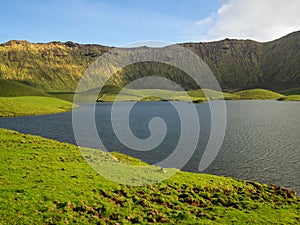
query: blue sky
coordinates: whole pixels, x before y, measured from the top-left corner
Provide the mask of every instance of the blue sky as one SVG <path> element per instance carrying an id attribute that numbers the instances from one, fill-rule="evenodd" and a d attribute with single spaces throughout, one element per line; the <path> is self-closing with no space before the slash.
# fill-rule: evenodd
<path id="1" fill-rule="evenodd" d="M 290 0 L 289 9 L 284 0 L 275 0 L 278 4 L 274 7 L 274 0 L 254 0 L 250 1 L 238 0 L 163 0 L 159 1 L 137 0 L 115 0 L 41 0 L 11 0 L 1 2 L 1 20 L 0 42 L 5 42 L 12 39 L 25 40 L 33 42 L 66 41 L 72 41 L 80 43 L 95 43 L 113 46 L 121 46 L 127 43 L 148 40 L 158 40 L 173 43 L 195 41 L 206 41 L 222 39 L 226 37 L 233 38 L 250 38 L 263 41 L 271 40 L 296 30 L 300 29 L 300 22 L 297 10 L 300 0 Z M 273 14 L 278 10 L 283 11 L 281 18 L 274 19 Z"/>
<path id="2" fill-rule="evenodd" d="M 64 41 L 70 40 L 81 43 L 96 43 L 108 45 L 122 45 L 129 42 L 144 40 L 158 40 L 170 42 L 177 42 L 182 41 L 182 32 L 190 25 L 196 21 L 209 16 L 213 12 L 217 10 L 221 4 L 221 0 L 196 0 L 186 1 L 180 0 L 158 1 L 149 0 L 143 1 L 139 0 L 114 1 L 104 0 L 100 1 L 94 0 L 74 0 L 70 1 L 62 0 L 48 0 L 40 1 L 36 0 L 24 1 L 17 1 L 11 0 L 1 5 L 1 43 L 11 39 L 25 39 L 34 42 L 46 42 L 55 40 Z"/>

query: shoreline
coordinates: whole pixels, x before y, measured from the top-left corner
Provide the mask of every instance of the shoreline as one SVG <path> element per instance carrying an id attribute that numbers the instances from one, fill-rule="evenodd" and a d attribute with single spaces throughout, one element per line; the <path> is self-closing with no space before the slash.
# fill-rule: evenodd
<path id="1" fill-rule="evenodd" d="M 67 142 L 63 142 L 53 139 L 46 138 L 38 135 L 35 135 L 24 133 L 19 132 L 15 130 L 12 130 L 0 127 L 0 133 L 4 131 L 6 131 L 10 132 L 14 134 L 18 134 L 23 135 L 23 137 L 27 136 L 31 136 L 63 144 L 69 145 L 75 147 L 79 150 L 79 148 L 87 149 L 91 149 L 93 151 L 98 151 L 98 150 L 104 153 L 105 154 L 109 155 L 114 158 L 116 158 L 113 156 L 117 156 L 119 159 L 130 162 L 139 162 L 136 164 L 141 165 L 147 166 L 150 165 L 140 159 L 132 156 L 127 155 L 123 153 L 120 153 L 116 151 L 112 152 L 104 152 L 104 151 L 83 146 L 79 146 L 75 144 L 72 144 Z M 271 183 L 270 184 L 266 183 L 262 183 L 258 181 L 254 180 L 250 180 L 237 178 L 231 176 L 219 175 L 212 174 L 200 173 L 184 171 L 177 169 L 176 170 L 179 172 L 191 174 L 201 174 L 211 176 L 221 177 L 226 178 L 233 179 L 239 181 L 253 183 L 258 183 L 262 185 L 271 186 L 278 188 L 278 187 L 286 191 L 293 192 L 296 196 L 300 196 L 300 193 L 298 193 L 293 189 L 285 187 L 284 186 Z M 159 169 L 164 169 L 160 167 L 159 167 Z M 170 169 L 174 169 L 175 168 L 168 168 Z"/>
<path id="2" fill-rule="evenodd" d="M 89 103 L 93 103 L 91 102 L 86 102 L 78 103 L 79 105 L 75 105 L 71 102 L 66 102 L 70 105 L 65 108 L 65 106 L 55 106 L 55 108 L 49 110 L 41 108 L 38 108 L 39 112 L 35 112 L 31 109 L 35 107 L 31 103 L 28 107 L 23 105 L 21 106 L 17 104 L 14 105 L 15 111 L 11 112 L 5 112 L 8 110 L 1 111 L 1 108 L 0 111 L 0 118 L 31 116 L 44 115 L 62 113 L 70 112 L 75 108 L 76 108 L 80 107 L 80 104 Z M 120 103 L 133 102 L 145 102 L 143 103 L 152 102 L 177 102 L 200 104 L 207 104 L 209 100 L 210 101 L 265 101 L 288 102 L 300 102 L 297 100 L 293 100 L 289 101 L 289 100 L 267 99 L 216 99 L 204 100 L 202 99 L 189 101 L 191 100 L 182 100 L 172 99 L 166 100 L 162 99 L 164 100 L 141 100 L 143 101 L 131 100 L 109 101 L 98 101 L 97 99 L 96 103 L 111 103 L 116 102 Z M 12 98 L 24 98 L 22 97 L 0 97 L 0 101 L 4 99 L 9 100 Z M 25 109 L 31 111 L 29 112 L 24 113 L 24 107 Z M 54 99 L 62 101 L 62 100 L 54 98 L 51 98 L 51 100 Z M 42 98 L 48 98 L 46 97 L 41 97 Z M 38 98 L 40 98 L 36 96 L 35 96 L 33 96 Z"/>
<path id="3" fill-rule="evenodd" d="M 3 170 L 1 178 L 3 192 L 0 197 L 2 206 L 0 210 L 0 223 L 7 224 L 44 224 L 49 222 L 58 223 L 95 224 L 100 222 L 115 223 L 139 223 L 198 224 L 231 224 L 235 222 L 258 224 L 264 223 L 273 224 L 281 223 L 288 224 L 295 224 L 300 221 L 299 214 L 300 197 L 296 196 L 294 191 L 281 187 L 262 184 L 256 182 L 206 174 L 198 174 L 179 171 L 173 176 L 162 182 L 146 186 L 132 186 L 117 184 L 107 180 L 90 168 L 76 146 L 32 135 L 28 135 L 9 130 L 0 129 L 0 149 L 2 158 L 0 165 Z M 117 153 L 112 153 L 115 163 L 127 163 L 131 165 L 141 165 L 142 161 Z M 110 160 L 105 154 L 101 154 L 100 162 Z M 154 168 L 158 173 L 162 173 L 159 169 Z M 154 176 L 146 179 L 156 179 Z"/>

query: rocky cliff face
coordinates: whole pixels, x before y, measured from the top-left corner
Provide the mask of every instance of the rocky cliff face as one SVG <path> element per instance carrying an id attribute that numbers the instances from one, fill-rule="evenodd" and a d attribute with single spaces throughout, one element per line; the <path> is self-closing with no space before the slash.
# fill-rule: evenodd
<path id="1" fill-rule="evenodd" d="M 300 32 L 296 32 L 279 39 L 271 42 L 261 43 L 249 40 L 232 40 L 226 39 L 218 42 L 200 43 L 185 43 L 180 45 L 188 48 L 200 56 L 209 66 L 219 81 L 223 89 L 228 90 L 234 90 L 254 88 L 267 88 L 273 90 L 282 90 L 294 87 L 299 87 L 300 83 Z M 109 51 L 111 47 L 96 45 L 84 45 L 71 42 L 62 43 L 60 42 L 52 42 L 44 44 L 33 44 L 26 41 L 10 41 L 0 45 L 0 78 L 5 79 L 14 80 L 45 91 L 74 91 L 78 81 L 85 70 L 96 58 L 105 52 Z M 116 85 L 123 85 L 139 77 L 153 75 L 160 75 L 171 79 L 177 82 L 186 89 L 192 89 L 197 88 L 191 79 L 187 78 L 187 75 L 175 68 L 157 63 L 141 63 L 124 68 L 126 69 L 118 72 L 115 78 L 112 82 Z"/>
<path id="2" fill-rule="evenodd" d="M 300 32 L 295 32 L 285 37 L 271 42 L 261 43 L 249 40 L 225 40 L 217 42 L 205 43 L 187 43 L 182 45 L 187 47 L 203 58 L 203 59 L 210 67 L 221 84 L 224 89 L 239 89 L 256 88 L 258 87 L 279 90 L 288 88 L 300 85 Z"/>
<path id="3" fill-rule="evenodd" d="M 191 50 L 200 56 L 209 66 L 219 81 L 223 88 L 228 89 L 240 89 L 257 86 L 260 82 L 263 75 L 261 73 L 261 67 L 263 64 L 263 44 L 256 42 L 248 40 L 244 41 L 238 40 L 231 40 L 227 39 L 222 41 L 217 42 L 205 43 L 187 43 L 182 45 Z"/>

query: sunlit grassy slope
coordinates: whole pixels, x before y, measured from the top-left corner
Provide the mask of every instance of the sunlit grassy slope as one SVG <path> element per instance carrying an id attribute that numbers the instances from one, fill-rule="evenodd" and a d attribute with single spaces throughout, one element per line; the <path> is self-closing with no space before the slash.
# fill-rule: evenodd
<path id="1" fill-rule="evenodd" d="M 159 101 L 163 99 L 171 101 L 204 101 L 210 99 L 238 99 L 238 97 L 233 94 L 220 92 L 206 89 L 200 90 L 186 91 L 174 91 L 170 90 L 152 89 L 123 89 L 121 93 L 115 90 L 114 91 L 106 90 L 100 97 L 97 101 L 102 101 L 107 102 L 116 100 L 121 101 L 135 101 L 139 100 L 146 101 Z"/>
<path id="2" fill-rule="evenodd" d="M 93 97 L 89 91 L 82 94 L 80 102 L 93 101 L 107 102 L 120 101 L 191 101 L 197 103 L 201 103 L 210 100 L 222 99 L 229 100 L 233 100 L 256 99 L 254 100 L 278 99 L 284 101 L 299 101 L 299 95 L 286 96 L 268 90 L 260 89 L 255 89 L 242 91 L 231 93 L 220 92 L 207 89 L 187 91 L 178 91 L 155 89 L 123 89 L 120 93 L 120 88 L 113 86 L 107 86 L 103 88 L 97 100 L 97 93 Z M 0 116 L 10 116 L 31 115 L 57 113 L 71 110 L 74 93 L 72 92 L 52 92 L 46 93 L 14 81 L 8 81 L 0 80 Z M 19 96 L 17 97 L 10 97 L 12 96 Z"/>
<path id="3" fill-rule="evenodd" d="M 116 100 L 121 101 L 159 101 L 163 100 L 180 101 L 187 101 L 202 102 L 208 100 L 220 99 L 224 98 L 226 100 L 235 100 L 252 99 L 256 100 L 277 99 L 288 101 L 299 99 L 295 95 L 299 95 L 299 90 L 296 88 L 290 89 L 285 92 L 286 95 L 294 95 L 286 98 L 285 95 L 263 89 L 255 89 L 245 90 L 233 93 L 220 92 L 207 89 L 186 91 L 187 92 L 170 90 L 154 89 L 123 89 L 121 94 L 119 94 L 121 87 L 108 85 L 102 88 L 98 101 L 111 102 Z M 46 93 L 18 82 L 5 80 L 0 80 L 0 97 L 23 96 L 44 96 L 53 97 L 72 102 L 74 97 L 75 92 L 50 92 Z M 90 91 L 86 91 L 83 96 L 83 101 L 94 101 L 98 98 L 91 95 Z M 115 98 L 119 95 L 117 99 Z"/>
<path id="4" fill-rule="evenodd" d="M 45 114 L 64 112 L 72 109 L 73 105 L 72 103 L 62 100 L 50 97 L 32 96 L 24 96 L 22 97 L 0 97 L 0 117 L 11 116 L 17 116 Z"/>
<path id="5" fill-rule="evenodd" d="M 300 101 L 300 95 L 288 95 L 290 96 L 285 96 L 278 99 L 280 101 Z"/>
<path id="6" fill-rule="evenodd" d="M 99 96 L 98 101 L 104 102 L 123 101 L 161 101 L 165 100 L 174 101 L 184 101 L 203 102 L 207 100 L 215 100 L 219 99 L 230 100 L 269 100 L 292 101 L 299 101 L 299 89 L 293 89 L 287 92 L 286 91 L 286 95 L 268 90 L 264 89 L 253 89 L 240 91 L 232 93 L 222 92 L 206 89 L 201 90 L 201 89 L 183 92 L 184 91 L 177 91 L 157 89 L 123 89 L 121 94 L 120 92 L 119 94 L 120 88 L 116 87 L 105 87 Z M 74 93 L 70 92 L 64 92 L 58 93 L 52 92 L 54 93 L 48 93 L 55 97 L 69 101 L 73 101 Z M 87 94 L 87 97 L 82 98 L 89 101 L 97 99 Z M 295 93 L 297 94 L 290 94 Z"/>
<path id="7" fill-rule="evenodd" d="M 241 98 L 239 99 L 247 99 L 260 100 L 273 99 L 275 100 L 280 98 L 284 96 L 283 95 L 275 92 L 263 89 L 253 89 L 249 90 L 246 90 L 233 93 Z"/>
<path id="8" fill-rule="evenodd" d="M 276 100 L 285 97 L 284 95 L 278 93 L 263 89 L 254 89 L 241 91 L 233 93 L 220 92 L 207 89 L 200 90 L 186 91 L 186 92 L 166 90 L 154 89 L 123 89 L 117 100 L 118 91 L 115 90 L 113 91 L 106 89 L 106 92 L 100 95 L 99 101 L 115 101 L 113 100 L 124 101 L 148 100 L 158 101 L 162 99 L 174 101 L 174 100 L 183 101 L 193 101 L 195 102 L 200 101 L 221 99 L 230 100 Z M 288 100 L 293 98 L 285 98 Z"/>
<path id="9" fill-rule="evenodd" d="M 133 223 L 148 224 L 152 223 L 171 224 L 297 224 L 300 220 L 300 199 L 294 195 L 294 192 L 280 187 L 263 185 L 255 182 L 243 181 L 218 176 L 180 172 L 164 182 L 148 186 L 134 187 L 117 184 L 105 179 L 91 169 L 75 146 L 35 136 L 21 134 L 13 131 L 0 129 L 0 167 L 1 171 L 0 180 L 0 224 L 129 224 Z M 107 153 L 103 153 L 103 160 L 115 159 L 134 165 L 144 165 L 141 161 L 116 153 L 111 157 L 107 157 Z M 163 172 L 158 168 L 154 168 L 158 174 Z"/>

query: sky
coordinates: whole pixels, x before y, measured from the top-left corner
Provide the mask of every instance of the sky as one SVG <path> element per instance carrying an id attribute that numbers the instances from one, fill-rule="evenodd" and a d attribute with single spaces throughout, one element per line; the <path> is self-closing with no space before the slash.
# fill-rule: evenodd
<path id="1" fill-rule="evenodd" d="M 1 0 L 0 25 L 1 23 L 0 38 L 1 43 L 11 40 L 27 40 L 31 42 L 70 41 L 81 43 L 94 43 L 111 46 L 123 46 L 129 43 L 140 41 L 154 40 L 170 43 L 216 41 L 226 38 L 245 39 L 250 39 L 263 42 L 274 40 L 294 31 L 300 30 L 300 16 L 298 12 L 300 5 L 300 0 L 156 0 L 47 0 Z"/>

